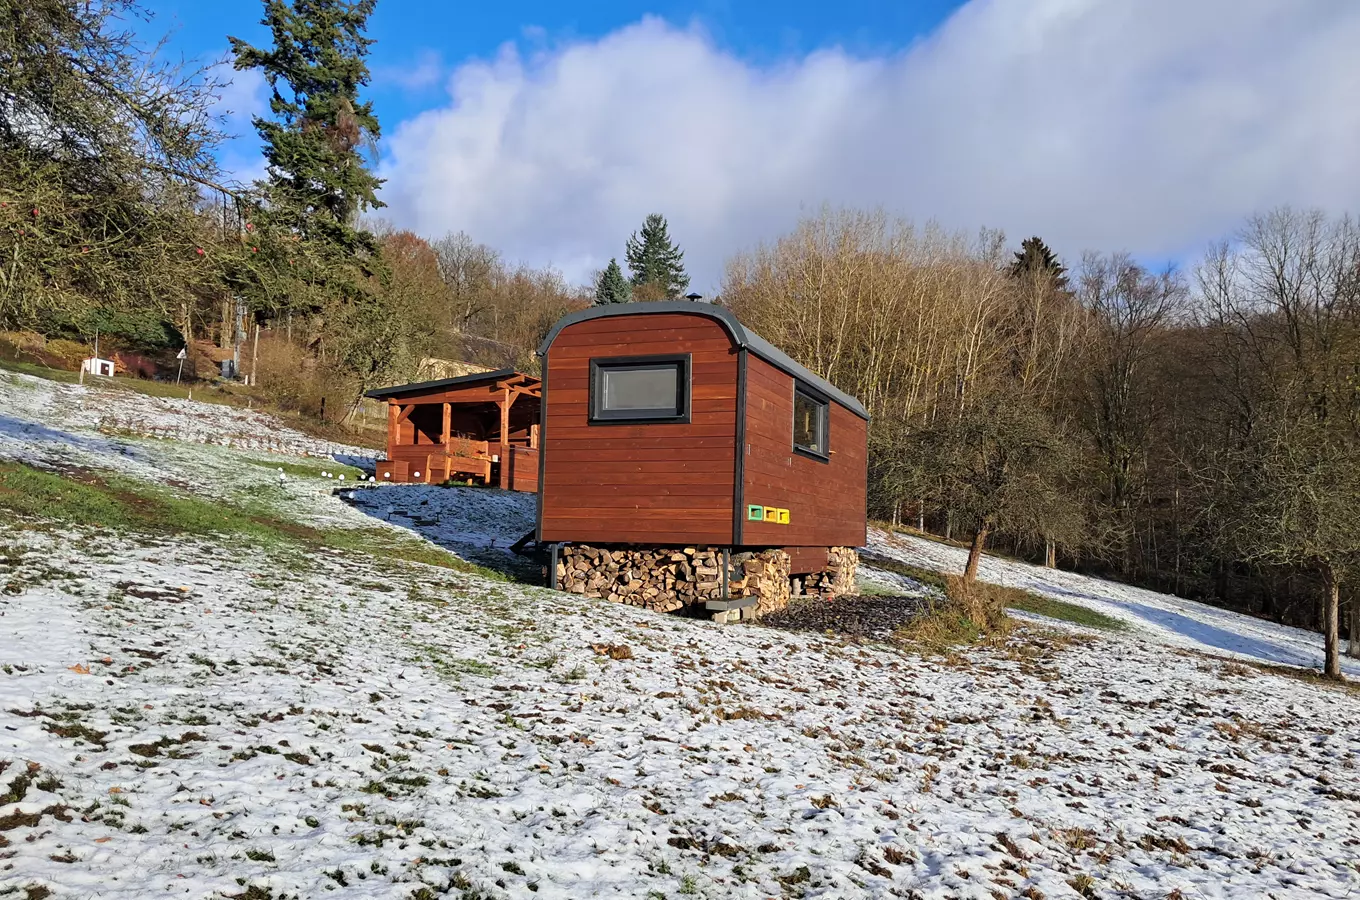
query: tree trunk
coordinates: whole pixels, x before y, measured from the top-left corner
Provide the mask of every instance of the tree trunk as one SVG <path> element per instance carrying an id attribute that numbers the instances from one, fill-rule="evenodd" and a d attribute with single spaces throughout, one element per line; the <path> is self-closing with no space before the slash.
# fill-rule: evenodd
<path id="1" fill-rule="evenodd" d="M 985 523 L 978 528 L 973 537 L 964 574 L 964 582 L 970 586 L 976 579 L 980 561 L 985 543 L 991 527 Z"/>
<path id="2" fill-rule="evenodd" d="M 231 300 L 227 297 L 223 297 L 221 307 L 221 315 L 219 339 L 219 348 L 224 350 L 229 348 L 234 337 L 231 326 Z"/>
<path id="3" fill-rule="evenodd" d="M 1340 584 L 1336 572 L 1330 564 L 1324 564 L 1323 575 L 1326 589 L 1323 599 L 1323 627 L 1325 654 L 1323 674 L 1326 678 L 1341 680 L 1339 645 L 1339 598 Z"/>
<path id="4" fill-rule="evenodd" d="M 1360 596 L 1353 593 L 1349 602 L 1349 638 L 1347 655 L 1353 658 L 1360 658 Z"/>

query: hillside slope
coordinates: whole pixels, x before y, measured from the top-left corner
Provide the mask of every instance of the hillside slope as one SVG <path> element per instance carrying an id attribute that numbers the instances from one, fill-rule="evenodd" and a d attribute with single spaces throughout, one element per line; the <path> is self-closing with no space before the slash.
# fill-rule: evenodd
<path id="1" fill-rule="evenodd" d="M 258 450 L 101 435 L 78 423 L 49 424 L 40 404 L 0 405 L 0 458 L 30 460 L 85 480 L 107 471 L 211 503 L 231 523 L 234 508 L 281 518 L 268 541 L 248 531 L 206 534 L 83 525 L 42 515 L 6 516 L 0 532 L 0 896 L 336 898 L 825 897 L 1348 897 L 1360 892 L 1360 697 L 1165 644 L 1154 631 L 1113 638 L 1026 626 L 1007 644 L 934 658 L 829 637 L 666 617 L 501 580 L 444 555 L 388 555 L 381 539 L 421 532 L 466 557 L 490 562 L 532 517 L 532 498 L 482 490 L 387 486 L 352 491 L 319 474 L 326 462 L 294 463 Z M 354 532 L 379 548 L 320 538 Z"/>
<path id="2" fill-rule="evenodd" d="M 1139 639 L 1264 662 L 1320 669 L 1323 659 L 1321 634 L 1258 619 L 1214 606 L 1111 581 L 986 555 L 980 566 L 980 579 L 1022 589 L 1089 608 L 1127 623 Z M 942 572 L 962 573 L 968 550 L 904 534 L 891 534 L 879 529 L 871 529 L 870 550 L 916 566 Z M 1360 677 L 1360 661 L 1343 657 L 1342 668 L 1347 675 Z"/>

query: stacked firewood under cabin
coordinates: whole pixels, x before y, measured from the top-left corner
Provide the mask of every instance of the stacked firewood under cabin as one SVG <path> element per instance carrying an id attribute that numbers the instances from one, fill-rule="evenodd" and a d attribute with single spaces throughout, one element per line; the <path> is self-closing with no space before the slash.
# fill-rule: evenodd
<path id="1" fill-rule="evenodd" d="M 560 548 L 557 569 L 557 587 L 568 592 L 668 612 L 723 599 L 723 554 L 720 548 L 597 547 L 586 545 L 565 545 Z M 756 596 L 755 615 L 786 607 L 790 596 L 789 557 L 780 549 L 741 552 L 731 555 L 726 596 L 732 599 Z"/>
<path id="2" fill-rule="evenodd" d="M 857 593 L 857 577 L 858 555 L 854 548 L 840 547 L 831 547 L 828 552 L 828 563 L 826 569 L 820 572 L 808 574 L 801 577 L 801 586 L 796 578 L 794 587 L 801 587 L 803 594 L 829 599 Z"/>

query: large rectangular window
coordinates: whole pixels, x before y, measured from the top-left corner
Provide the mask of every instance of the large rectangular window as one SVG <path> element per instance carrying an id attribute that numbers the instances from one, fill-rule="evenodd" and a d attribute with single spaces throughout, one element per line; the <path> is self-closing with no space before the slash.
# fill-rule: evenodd
<path id="1" fill-rule="evenodd" d="M 795 451 L 824 461 L 829 460 L 829 405 L 828 401 L 807 391 L 800 387 L 795 387 L 794 398 L 793 447 Z"/>
<path id="2" fill-rule="evenodd" d="M 595 423 L 681 422 L 689 419 L 689 404 L 690 360 L 688 355 L 680 356 L 591 359 L 590 422 Z"/>

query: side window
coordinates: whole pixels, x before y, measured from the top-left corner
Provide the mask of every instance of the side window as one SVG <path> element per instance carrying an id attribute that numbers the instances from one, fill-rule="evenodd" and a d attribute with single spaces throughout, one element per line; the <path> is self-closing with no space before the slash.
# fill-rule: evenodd
<path id="1" fill-rule="evenodd" d="M 794 396 L 793 437 L 793 451 L 824 461 L 829 461 L 829 406 L 828 401 L 807 391 L 800 386 L 796 386 Z"/>
<path id="2" fill-rule="evenodd" d="M 589 420 L 592 424 L 666 422 L 683 422 L 689 420 L 690 357 L 678 356 L 592 359 L 590 363 Z"/>

